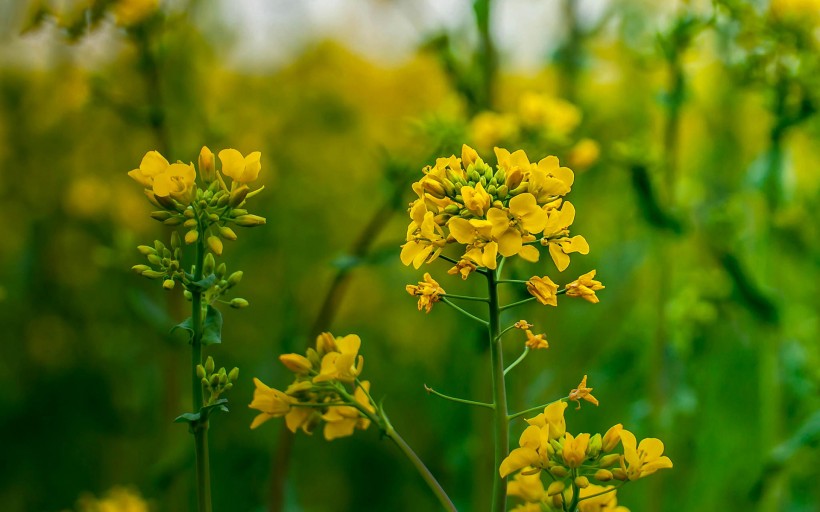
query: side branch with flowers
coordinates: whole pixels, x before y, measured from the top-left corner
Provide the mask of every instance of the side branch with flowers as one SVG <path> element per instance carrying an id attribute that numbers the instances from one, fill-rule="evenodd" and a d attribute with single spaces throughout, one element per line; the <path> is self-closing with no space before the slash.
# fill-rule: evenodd
<path id="1" fill-rule="evenodd" d="M 170 291 L 180 283 L 184 289 L 184 296 L 191 304 L 192 315 L 171 330 L 180 329 L 188 333 L 191 352 L 192 411 L 179 416 L 175 421 L 188 424 L 195 441 L 198 511 L 211 512 L 210 474 L 207 432 L 211 413 L 218 411 L 227 412 L 227 399 L 221 396 L 231 389 L 238 378 L 238 367 L 228 371 L 223 367 L 217 370 L 212 356 L 202 363 L 203 346 L 221 343 L 223 318 L 215 304 L 222 303 L 234 308 L 245 308 L 249 302 L 239 296 L 228 300 L 224 297 L 242 280 L 243 272 L 238 270 L 228 275 L 225 263 L 216 264 L 216 258 L 223 254 L 223 240 L 233 241 L 238 238 L 231 226 L 250 227 L 266 224 L 264 218 L 250 213 L 245 209 L 247 200 L 261 191 L 263 187 L 251 191 L 249 184 L 256 181 L 261 168 L 259 151 L 244 157 L 236 149 L 226 149 L 219 152 L 221 171 L 216 170 L 214 153 L 203 146 L 198 159 L 200 185 L 194 165 L 178 162 L 171 164 L 157 151 L 147 152 L 138 168 L 128 172 L 129 176 L 145 187 L 145 195 L 157 209 L 150 216 L 166 225 L 185 230 L 184 242 L 195 247 L 193 264 L 185 265 L 182 238 L 177 228 L 172 232 L 169 249 L 162 241 L 156 240 L 153 246 L 142 245 L 137 248 L 147 259 L 147 264 L 134 265 L 133 270 L 144 277 L 160 280 L 164 289 Z M 232 180 L 229 187 L 225 180 L 226 176 Z"/>

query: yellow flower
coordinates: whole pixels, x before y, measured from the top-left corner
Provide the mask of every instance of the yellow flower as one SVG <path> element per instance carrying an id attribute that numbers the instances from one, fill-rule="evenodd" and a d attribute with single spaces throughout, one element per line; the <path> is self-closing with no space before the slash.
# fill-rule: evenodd
<path id="1" fill-rule="evenodd" d="M 420 199 L 415 202 L 411 208 L 411 216 L 413 220 L 408 228 L 407 241 L 402 247 L 401 260 L 405 265 L 413 264 L 414 268 L 418 268 L 424 263 L 428 263 L 436 259 L 446 244 L 441 227 L 436 223 L 433 212 L 427 211 L 424 201 Z"/>
<path id="2" fill-rule="evenodd" d="M 520 473 L 516 474 L 513 480 L 509 482 L 507 491 L 509 496 L 517 496 L 528 502 L 540 502 L 546 498 L 546 491 L 541 480 L 540 474 L 536 471 L 530 471 L 536 468 L 524 467 Z M 538 511 L 542 510 L 538 507 Z"/>
<path id="3" fill-rule="evenodd" d="M 473 261 L 477 264 L 490 269 L 495 269 L 497 265 L 498 243 L 492 239 L 491 231 L 492 227 L 491 223 L 487 220 L 475 219 L 468 220 L 460 217 L 452 217 L 447 224 L 451 235 L 460 243 L 466 245 L 466 250 L 464 257 Z"/>
<path id="4" fill-rule="evenodd" d="M 563 203 L 561 210 L 553 209 L 548 212 L 548 220 L 543 232 L 544 236 L 541 241 L 542 245 L 548 246 L 550 254 L 558 270 L 563 272 L 568 266 L 570 261 L 569 254 L 576 252 L 583 254 L 588 254 L 589 246 L 583 236 L 578 235 L 571 238 L 567 236 L 569 232 L 568 227 L 573 223 L 575 215 L 575 207 L 568 201 Z"/>
<path id="5" fill-rule="evenodd" d="M 578 504 L 578 512 L 630 512 L 626 507 L 617 505 L 617 491 L 606 492 L 614 487 L 612 486 L 602 486 L 591 484 L 585 488 L 581 489 L 579 494 L 581 499 Z"/>
<path id="6" fill-rule="evenodd" d="M 128 175 L 146 188 L 152 188 L 154 179 L 156 176 L 165 172 L 169 165 L 168 161 L 157 151 L 149 151 L 144 156 L 140 164 L 139 168 L 128 172 Z"/>
<path id="7" fill-rule="evenodd" d="M 564 411 L 567 407 L 567 403 L 563 401 L 559 401 L 551 404 L 545 408 L 544 412 L 533 418 L 526 420 L 528 424 L 544 428 L 548 428 L 548 436 L 550 440 L 558 439 L 564 435 L 566 431 L 566 423 L 564 417 Z"/>
<path id="8" fill-rule="evenodd" d="M 533 324 L 531 324 L 525 320 L 521 320 L 517 321 L 514 325 L 514 327 L 518 329 L 525 330 L 529 329 L 533 327 Z"/>
<path id="9" fill-rule="evenodd" d="M 434 303 L 439 301 L 441 295 L 445 295 L 444 289 L 440 286 L 438 282 L 433 279 L 429 273 L 425 273 L 423 277 L 425 281 L 421 281 L 416 285 L 406 285 L 406 291 L 411 295 L 419 297 L 418 304 L 418 310 L 426 309 L 426 314 L 430 312 Z"/>
<path id="10" fill-rule="evenodd" d="M 547 213 L 539 207 L 534 196 L 528 193 L 523 193 L 512 198 L 507 209 L 493 207 L 487 213 L 487 219 L 492 225 L 491 235 L 498 243 L 499 252 L 506 257 L 518 254 L 525 260 L 533 262 L 537 261 L 539 257 L 538 249 L 531 246 L 523 246 L 523 237 L 532 233 L 537 233 L 543 230 L 547 221 Z"/>
<path id="11" fill-rule="evenodd" d="M 486 209 L 491 205 L 492 199 L 480 182 L 475 185 L 475 187 L 467 185 L 463 186 L 460 191 L 463 199 L 464 206 L 474 214 L 479 217 L 483 217 Z"/>
<path id="12" fill-rule="evenodd" d="M 114 487 L 107 491 L 105 497 L 98 499 L 91 496 L 83 496 L 79 501 L 80 512 L 149 512 L 149 505 L 136 491 L 122 487 Z"/>
<path id="13" fill-rule="evenodd" d="M 579 468 L 586 458 L 586 451 L 589 443 L 590 435 L 586 433 L 574 437 L 571 433 L 566 433 L 563 445 L 562 457 L 566 465 L 570 468 Z"/>
<path id="14" fill-rule="evenodd" d="M 524 430 L 519 440 L 520 447 L 513 450 L 510 453 L 502 462 L 499 468 L 499 475 L 503 478 L 530 465 L 537 470 L 539 470 L 547 467 L 548 459 L 548 439 L 542 433 L 543 429 L 537 426 L 531 425 Z"/>
<path id="15" fill-rule="evenodd" d="M 549 345 L 546 339 L 544 334 L 533 335 L 533 333 L 528 329 L 526 330 L 527 340 L 524 345 L 531 349 L 545 349 L 549 347 Z"/>
<path id="16" fill-rule="evenodd" d="M 656 438 L 647 438 L 643 440 L 636 446 L 637 442 L 634 434 L 624 429 L 619 433 L 622 444 L 624 448 L 624 453 L 621 460 L 621 467 L 625 470 L 629 480 L 635 480 L 651 474 L 660 469 L 669 468 L 673 467 L 672 461 L 666 456 L 662 456 L 664 448 L 663 442 Z M 629 466 L 625 466 L 624 461 Z"/>
<path id="17" fill-rule="evenodd" d="M 599 300 L 595 293 L 597 291 L 605 288 L 602 283 L 593 279 L 597 270 L 593 270 L 581 276 L 576 280 L 566 285 L 566 295 L 570 297 L 580 297 L 594 304 L 599 302 Z"/>
<path id="18" fill-rule="evenodd" d="M 370 420 L 362 415 L 361 411 L 353 406 L 331 406 L 328 410 L 321 418 L 326 422 L 324 429 L 324 438 L 329 441 L 338 438 L 352 435 L 355 428 L 366 430 L 370 424 Z M 373 405 L 369 402 L 368 394 L 370 387 L 369 381 L 363 381 L 360 386 L 357 386 L 354 396 L 355 400 L 362 406 L 371 413 L 375 412 Z"/>
<path id="19" fill-rule="evenodd" d="M 571 390 L 568 399 L 577 403 L 576 409 L 580 409 L 580 400 L 583 399 L 597 406 L 600 404 L 595 397 L 591 395 L 593 388 L 587 387 L 587 375 L 585 375 L 577 388 Z"/>
<path id="20" fill-rule="evenodd" d="M 485 111 L 474 116 L 470 124 L 469 131 L 470 139 L 481 149 L 488 149 L 506 140 L 512 139 L 516 136 L 518 129 L 515 120 L 512 116 L 493 112 Z M 465 166 L 470 164 L 464 163 Z"/>
<path id="21" fill-rule="evenodd" d="M 329 352 L 323 356 L 319 373 L 312 381 L 316 383 L 332 380 L 337 380 L 343 382 L 353 382 L 357 376 L 361 373 L 363 366 L 363 356 L 358 354 L 361 345 L 361 341 L 358 335 L 351 334 L 335 340 L 338 351 Z"/>
<path id="22" fill-rule="evenodd" d="M 256 181 L 261 168 L 261 152 L 257 151 L 251 153 L 244 157 L 237 149 L 223 149 L 218 155 L 222 163 L 222 173 L 227 176 L 231 177 L 236 183 L 250 183 Z"/>
<path id="23" fill-rule="evenodd" d="M 623 429 L 623 425 L 619 423 L 610 428 L 605 434 L 602 441 L 602 450 L 607 453 L 613 451 L 620 442 L 620 433 Z"/>
<path id="24" fill-rule="evenodd" d="M 265 422 L 272 418 L 285 416 L 291 410 L 291 404 L 295 402 L 295 399 L 278 390 L 269 387 L 263 383 L 257 378 L 253 379 L 256 387 L 252 401 L 248 407 L 262 412 L 255 417 L 250 427 L 253 430 Z"/>
<path id="25" fill-rule="evenodd" d="M 548 276 L 540 277 L 534 276 L 527 281 L 527 288 L 530 294 L 534 296 L 541 304 L 557 306 L 557 296 L 556 294 L 558 287 Z"/>
<path id="26" fill-rule="evenodd" d="M 531 128 L 544 130 L 548 135 L 556 137 L 566 136 L 576 128 L 581 120 L 581 111 L 573 104 L 565 100 L 532 92 L 523 93 L 519 100 L 518 111 L 522 124 Z"/>
<path id="27" fill-rule="evenodd" d="M 192 164 L 175 163 L 168 166 L 165 171 L 153 177 L 153 192 L 156 197 L 171 197 L 186 205 L 191 202 L 196 176 L 196 172 Z"/>
<path id="28" fill-rule="evenodd" d="M 563 196 L 570 192 L 574 179 L 574 174 L 572 170 L 567 167 L 562 167 L 559 162 L 558 158 L 554 156 L 548 156 L 538 162 L 537 166 L 533 166 L 529 175 L 529 182 L 528 191 L 535 196 L 539 204 L 543 204 L 558 197 Z"/>
<path id="29" fill-rule="evenodd" d="M 591 139 L 586 138 L 579 141 L 569 152 L 568 159 L 570 166 L 577 170 L 587 168 L 594 164 L 598 159 L 600 155 L 600 147 L 596 141 Z"/>
<path id="30" fill-rule="evenodd" d="M 469 275 L 477 269 L 477 265 L 472 261 L 465 258 L 461 258 L 456 265 L 449 269 L 447 273 L 451 275 L 460 274 L 463 280 L 466 280 Z"/>

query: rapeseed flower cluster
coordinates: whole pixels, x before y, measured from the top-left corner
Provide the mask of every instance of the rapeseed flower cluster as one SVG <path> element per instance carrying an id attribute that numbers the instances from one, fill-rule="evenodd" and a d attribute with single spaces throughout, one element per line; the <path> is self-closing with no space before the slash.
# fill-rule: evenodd
<path id="1" fill-rule="evenodd" d="M 370 394 L 370 382 L 358 380 L 364 365 L 363 356 L 359 354 L 361 339 L 355 333 L 338 338 L 329 333 L 323 333 L 317 337 L 315 348 L 308 348 L 305 355 L 292 353 L 280 355 L 280 362 L 294 374 L 294 381 L 283 391 L 269 387 L 258 379 L 254 378 L 256 387 L 250 408 L 260 411 L 251 424 L 253 430 L 271 418 L 284 417 L 287 426 L 293 433 L 300 429 L 310 435 L 318 425 L 324 423 L 323 436 L 328 440 L 352 435 L 355 429 L 366 430 L 372 422 L 381 423 L 381 415 Z"/>

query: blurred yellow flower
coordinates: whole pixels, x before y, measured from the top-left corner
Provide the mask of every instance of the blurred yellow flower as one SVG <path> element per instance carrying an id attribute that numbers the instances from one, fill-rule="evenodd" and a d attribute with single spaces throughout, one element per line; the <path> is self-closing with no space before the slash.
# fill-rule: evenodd
<path id="1" fill-rule="evenodd" d="M 602 443 L 602 450 L 605 452 L 610 452 L 614 450 L 616 446 L 620 443 L 620 433 L 623 429 L 623 425 L 619 423 L 615 425 L 608 429 L 603 438 Z"/>
<path id="2" fill-rule="evenodd" d="M 588 138 L 584 138 L 577 142 L 571 149 L 567 159 L 571 167 L 577 170 L 582 170 L 587 168 L 594 164 L 600 158 L 600 146 L 596 141 Z"/>
<path id="3" fill-rule="evenodd" d="M 218 155 L 222 164 L 221 173 L 232 178 L 234 182 L 242 184 L 250 183 L 256 181 L 261 168 L 261 152 L 257 151 L 251 153 L 244 157 L 237 149 L 222 149 Z"/>
<path id="4" fill-rule="evenodd" d="M 528 502 L 542 502 L 546 497 L 546 491 L 543 485 L 540 474 L 536 471 L 529 472 L 536 468 L 524 467 L 521 472 L 515 475 L 514 479 L 508 483 L 508 495 L 519 497 Z M 541 511 L 540 507 L 536 510 Z"/>
<path id="5" fill-rule="evenodd" d="M 515 321 L 514 327 L 518 329 L 525 330 L 529 329 L 533 327 L 533 324 L 531 324 L 527 321 L 522 319 L 516 322 Z"/>
<path id="6" fill-rule="evenodd" d="M 325 420 L 324 437 L 329 441 L 338 438 L 352 435 L 355 428 L 366 430 L 371 423 L 369 419 L 363 416 L 360 410 L 353 406 L 331 406 L 321 419 Z M 363 381 L 356 389 L 354 393 L 355 400 L 365 409 L 371 413 L 376 412 L 368 397 L 370 386 L 369 381 Z"/>
<path id="7" fill-rule="evenodd" d="M 79 501 L 79 512 L 148 512 L 149 508 L 148 503 L 142 498 L 138 492 L 124 487 L 115 487 L 106 492 L 105 497 L 97 499 L 91 496 L 84 496 Z"/>
<path id="8" fill-rule="evenodd" d="M 122 26 L 131 26 L 139 23 L 146 19 L 158 9 L 159 0 L 118 0 L 113 4 L 112 11 L 118 24 Z"/>
<path id="9" fill-rule="evenodd" d="M 528 280 L 526 285 L 529 292 L 532 295 L 543 305 L 550 305 L 557 306 L 557 296 L 556 294 L 558 287 L 548 276 L 538 277 L 539 276 L 534 276 Z"/>
<path id="10" fill-rule="evenodd" d="M 534 350 L 537 349 L 545 349 L 550 347 L 546 339 L 544 334 L 533 335 L 533 333 L 528 329 L 524 332 L 526 332 L 527 339 L 525 343 L 526 347 Z"/>
<path id="11" fill-rule="evenodd" d="M 560 137 L 566 136 L 574 130 L 580 122 L 582 117 L 581 112 L 576 106 L 566 100 L 532 92 L 523 93 L 519 100 L 518 113 L 522 124 L 528 128 L 544 130 L 548 135 Z"/>
<path id="12" fill-rule="evenodd" d="M 424 280 L 419 282 L 418 285 L 406 285 L 406 291 L 411 295 L 419 297 L 418 302 L 418 311 L 425 309 L 426 314 L 430 312 L 434 303 L 438 302 L 441 296 L 445 294 L 445 290 L 441 287 L 437 281 L 433 279 L 429 273 L 425 273 L 423 277 Z"/>
<path id="13" fill-rule="evenodd" d="M 280 361 L 291 371 L 297 374 L 306 374 L 312 370 L 312 364 L 307 358 L 299 354 L 291 353 L 289 354 L 283 354 L 279 356 Z"/>
<path id="14" fill-rule="evenodd" d="M 595 397 L 591 395 L 593 388 L 587 387 L 587 375 L 585 375 L 577 388 L 571 390 L 568 397 L 568 399 L 577 403 L 576 409 L 580 409 L 580 400 L 583 399 L 597 406 L 600 404 Z"/>
<path id="15" fill-rule="evenodd" d="M 502 114 L 489 111 L 485 111 L 474 116 L 470 123 L 469 130 L 470 139 L 479 149 L 489 149 L 496 145 L 508 140 L 513 139 L 517 134 L 518 128 L 514 117 L 508 114 Z M 466 163 L 463 165 L 470 165 Z"/>
<path id="16" fill-rule="evenodd" d="M 361 344 L 361 340 L 358 335 L 351 334 L 335 340 L 338 351 L 329 352 L 323 356 L 319 373 L 313 380 L 316 383 L 332 380 L 337 380 L 343 382 L 353 382 L 357 376 L 361 373 L 363 366 L 363 356 L 358 354 Z"/>
<path id="17" fill-rule="evenodd" d="M 576 280 L 566 285 L 566 295 L 570 297 L 580 297 L 594 304 L 600 302 L 595 292 L 605 288 L 602 283 L 593 279 L 596 274 L 596 270 L 594 270 L 582 275 Z"/>
<path id="18" fill-rule="evenodd" d="M 619 435 L 624 449 L 624 453 L 621 459 L 621 467 L 625 470 L 629 480 L 635 480 L 651 474 L 660 469 L 671 468 L 673 467 L 672 461 L 666 456 L 662 456 L 664 448 L 663 442 L 656 438 L 644 438 L 636 448 L 637 441 L 634 434 L 624 429 L 620 431 Z"/>

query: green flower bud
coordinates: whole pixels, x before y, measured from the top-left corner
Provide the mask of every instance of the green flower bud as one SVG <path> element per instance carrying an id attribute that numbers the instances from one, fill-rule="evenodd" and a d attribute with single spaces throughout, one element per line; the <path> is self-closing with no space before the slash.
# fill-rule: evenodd
<path id="1" fill-rule="evenodd" d="M 224 391 L 228 391 L 228 390 L 232 389 L 233 385 L 233 383 L 229 382 L 223 387 Z"/>
<path id="2" fill-rule="evenodd" d="M 612 470 L 612 474 L 614 478 L 618 480 L 625 481 L 629 478 L 626 472 L 621 468 L 616 468 Z"/>
<path id="3" fill-rule="evenodd" d="M 460 210 L 459 206 L 454 204 L 451 204 L 446 207 L 445 206 L 444 212 L 447 213 L 451 215 L 458 215 Z"/>
<path id="4" fill-rule="evenodd" d="M 235 232 L 230 228 L 226 226 L 219 226 L 219 235 L 223 238 L 229 240 L 236 240 L 237 236 Z"/>
<path id="5" fill-rule="evenodd" d="M 162 263 L 162 258 L 155 254 L 149 254 L 147 257 L 148 262 L 155 266 L 160 266 Z"/>
<path id="6" fill-rule="evenodd" d="M 238 217 L 232 220 L 238 225 L 245 227 L 253 227 L 266 224 L 266 219 L 263 217 L 251 214 L 247 214 Z"/>
<path id="7" fill-rule="evenodd" d="M 210 388 L 217 388 L 219 385 L 219 375 L 215 374 L 210 377 L 209 384 Z"/>
<path id="8" fill-rule="evenodd" d="M 191 230 L 185 233 L 185 243 L 188 244 L 192 244 L 196 242 L 198 240 L 199 236 L 199 232 L 196 230 Z"/>
<path id="9" fill-rule="evenodd" d="M 141 275 L 150 279 L 157 279 L 165 276 L 163 275 L 166 275 L 162 272 L 151 270 L 144 270 Z"/>
<path id="10" fill-rule="evenodd" d="M 155 211 L 150 214 L 150 216 L 154 219 L 162 222 L 170 218 L 171 218 L 172 214 L 170 212 L 164 211 Z"/>
<path id="11" fill-rule="evenodd" d="M 182 223 L 181 219 L 177 217 L 172 217 L 163 221 L 163 225 L 164 224 L 168 226 L 176 226 Z"/>
<path id="12" fill-rule="evenodd" d="M 207 374 L 212 374 L 214 371 L 215 367 L 215 363 L 213 357 L 209 356 L 208 357 L 204 366 L 205 369 Z"/>
<path id="13" fill-rule="evenodd" d="M 195 219 L 188 219 L 183 223 L 183 227 L 190 229 L 195 228 L 197 225 L 197 220 Z"/>
<path id="14" fill-rule="evenodd" d="M 235 218 L 241 216 L 249 214 L 247 213 L 249 212 L 245 209 L 241 209 L 235 208 L 231 211 L 231 216 Z"/>
<path id="15" fill-rule="evenodd" d="M 241 271 L 236 271 L 231 274 L 228 278 L 227 282 L 227 286 L 228 288 L 233 287 L 239 284 L 243 276 L 243 272 Z"/>
<path id="16" fill-rule="evenodd" d="M 183 213 L 184 217 L 191 219 L 195 217 L 195 212 L 194 212 L 192 207 L 188 206 Z"/>
<path id="17" fill-rule="evenodd" d="M 192 293 L 188 290 L 184 290 L 183 294 L 186 300 L 187 299 L 188 301 L 192 300 Z"/>
<path id="18" fill-rule="evenodd" d="M 248 301 L 242 298 L 235 298 L 230 301 L 230 306 L 234 308 L 239 309 L 247 307 L 249 305 Z"/>
<path id="19" fill-rule="evenodd" d="M 217 207 L 223 207 L 227 205 L 229 201 L 230 197 L 230 195 L 223 191 L 219 194 L 217 194 Z"/>
<path id="20" fill-rule="evenodd" d="M 203 387 L 207 388 L 211 387 L 207 378 L 203 377 L 201 380 L 201 383 Z"/>
<path id="21" fill-rule="evenodd" d="M 582 489 L 587 488 L 590 484 L 590 483 L 587 477 L 583 476 L 579 476 L 574 479 L 575 484 L 578 488 Z"/>
<path id="22" fill-rule="evenodd" d="M 199 378 L 202 379 L 206 377 L 206 373 L 205 369 L 202 364 L 198 364 L 196 368 L 196 373 Z"/>
<path id="23" fill-rule="evenodd" d="M 228 379 L 229 378 L 231 382 L 235 382 L 238 378 L 239 374 L 239 369 L 235 366 L 230 372 L 228 375 Z"/>
<path id="24" fill-rule="evenodd" d="M 166 290 L 172 290 L 175 286 L 175 281 L 171 279 L 165 279 L 163 283 L 163 288 Z"/>
<path id="25" fill-rule="evenodd" d="M 590 438 L 587 448 L 586 453 L 589 458 L 596 458 L 599 454 L 601 450 L 602 446 L 602 436 L 598 433 Z"/>
<path id="26" fill-rule="evenodd" d="M 207 243 L 211 251 L 217 255 L 221 255 L 223 251 L 223 244 L 220 238 L 212 235 L 207 238 Z"/>
<path id="27" fill-rule="evenodd" d="M 229 205 L 232 207 L 237 207 L 241 205 L 244 201 L 250 190 L 245 184 L 233 190 L 230 194 Z"/>
<path id="28" fill-rule="evenodd" d="M 227 271 L 226 265 L 223 261 L 216 269 L 215 274 L 217 278 L 221 279 L 223 278 Z"/>
<path id="29" fill-rule="evenodd" d="M 220 386 L 223 386 L 228 383 L 228 378 L 226 374 L 225 373 L 221 373 L 217 376 L 219 377 L 219 382 Z"/>
<path id="30" fill-rule="evenodd" d="M 152 247 L 145 245 L 140 245 L 136 248 L 141 254 L 145 256 L 157 254 L 157 251 Z"/>
<path id="31" fill-rule="evenodd" d="M 599 463 L 599 467 L 605 468 L 610 467 L 618 463 L 620 460 L 621 455 L 617 453 L 613 453 L 602 457 Z"/>
<path id="32" fill-rule="evenodd" d="M 567 476 L 568 472 L 568 471 L 565 467 L 558 465 L 550 468 L 549 467 L 549 472 L 553 475 L 558 478 L 563 478 Z"/>
<path id="33" fill-rule="evenodd" d="M 218 215 L 214 213 L 210 213 L 208 216 L 208 220 L 213 223 L 219 221 L 219 217 Z"/>
<path id="34" fill-rule="evenodd" d="M 133 271 L 138 274 L 141 275 L 145 272 L 151 270 L 151 269 L 152 268 L 147 265 L 141 264 L 140 265 L 136 265 L 132 266 L 132 271 Z"/>

